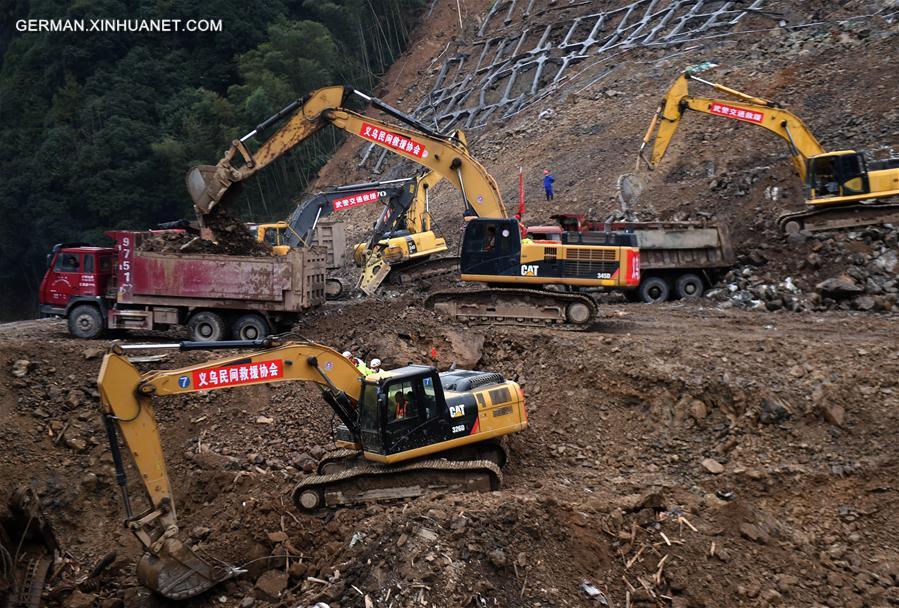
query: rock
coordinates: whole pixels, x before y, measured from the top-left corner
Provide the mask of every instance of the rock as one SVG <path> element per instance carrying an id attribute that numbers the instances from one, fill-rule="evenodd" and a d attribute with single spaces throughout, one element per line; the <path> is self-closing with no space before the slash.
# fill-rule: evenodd
<path id="1" fill-rule="evenodd" d="M 782 595 L 775 589 L 768 589 L 761 594 L 761 598 L 767 602 L 772 605 L 780 605 L 783 601 Z"/>
<path id="2" fill-rule="evenodd" d="M 27 375 L 29 371 L 33 368 L 33 364 L 29 360 L 25 359 L 16 360 L 12 365 L 11 370 L 12 375 L 18 378 L 21 378 Z"/>
<path id="3" fill-rule="evenodd" d="M 702 461 L 701 465 L 711 474 L 721 474 L 724 470 L 724 466 L 717 461 L 711 458 L 707 458 Z"/>
<path id="4" fill-rule="evenodd" d="M 320 460 L 326 454 L 326 450 L 320 446 L 314 446 L 310 448 L 309 452 L 312 458 L 316 460 Z"/>
<path id="5" fill-rule="evenodd" d="M 37 407 L 33 410 L 32 411 L 32 415 L 38 418 L 45 418 L 49 417 L 49 413 L 39 407 Z"/>
<path id="6" fill-rule="evenodd" d="M 495 568 L 500 569 L 507 565 L 508 560 L 503 550 L 501 549 L 495 549 L 497 550 L 490 551 L 487 555 L 488 560 Z"/>
<path id="7" fill-rule="evenodd" d="M 239 604 L 239 608 L 250 608 L 255 604 L 255 599 L 250 596 L 246 596 L 241 600 Z"/>
<path id="8" fill-rule="evenodd" d="M 96 474 L 92 472 L 87 472 L 82 478 L 80 482 L 82 489 L 86 492 L 91 493 L 97 488 L 98 484 L 98 478 Z"/>
<path id="9" fill-rule="evenodd" d="M 874 309 L 876 305 L 875 299 L 873 297 L 865 295 L 867 296 L 861 296 L 854 299 L 853 303 L 856 309 L 863 311 L 870 311 Z"/>
<path id="10" fill-rule="evenodd" d="M 99 348 L 90 348 L 83 351 L 83 356 L 85 360 L 89 360 L 96 359 L 100 357 L 104 354 L 104 350 Z"/>
<path id="11" fill-rule="evenodd" d="M 66 435 L 64 439 L 66 446 L 78 452 L 84 452 L 87 448 L 87 442 L 79 437 L 70 435 Z"/>
<path id="12" fill-rule="evenodd" d="M 278 601 L 282 594 L 286 589 L 288 585 L 288 575 L 282 570 L 268 570 L 256 581 L 255 588 L 255 594 L 258 599 L 274 603 Z"/>
<path id="13" fill-rule="evenodd" d="M 883 272 L 887 274 L 892 274 L 897 270 L 897 266 L 899 266 L 899 258 L 897 258 L 897 252 L 893 250 L 888 250 L 874 260 L 874 264 Z"/>
<path id="14" fill-rule="evenodd" d="M 290 578 L 297 580 L 300 580 L 307 576 L 308 570 L 307 564 L 300 562 L 294 562 L 290 564 L 288 571 Z"/>
<path id="15" fill-rule="evenodd" d="M 781 403 L 773 399 L 763 399 L 759 421 L 764 424 L 776 424 L 790 417 L 790 411 Z"/>
<path id="16" fill-rule="evenodd" d="M 835 403 L 830 403 L 822 405 L 821 412 L 825 420 L 830 424 L 842 428 L 845 420 L 845 409 L 842 405 Z"/>
<path id="17" fill-rule="evenodd" d="M 198 540 L 202 540 L 209 536 L 211 532 L 210 528 L 203 526 L 196 526 L 191 530 L 190 535 L 192 539 Z"/>
<path id="18" fill-rule="evenodd" d="M 845 274 L 844 274 L 824 280 L 816 285 L 816 289 L 823 294 L 831 297 L 838 298 L 850 297 L 861 294 L 864 290 L 851 277 Z"/>
<path id="19" fill-rule="evenodd" d="M 68 392 L 66 397 L 66 401 L 71 407 L 76 408 L 84 404 L 86 397 L 84 392 L 78 389 L 73 389 Z"/>
<path id="20" fill-rule="evenodd" d="M 274 543 L 278 543 L 285 542 L 288 538 L 287 532 L 279 531 L 267 533 L 268 540 Z"/>
<path id="21" fill-rule="evenodd" d="M 263 415 L 259 415 L 255 420 L 256 424 L 263 424 L 268 425 L 273 423 L 275 419 Z"/>
<path id="22" fill-rule="evenodd" d="M 66 599 L 63 603 L 64 608 L 92 608 L 97 599 L 97 595 L 90 593 L 84 593 L 76 589 L 66 598 Z"/>
<path id="23" fill-rule="evenodd" d="M 704 402 L 697 399 L 693 399 L 689 405 L 689 413 L 695 420 L 700 421 L 704 419 L 708 414 L 708 408 Z"/>
<path id="24" fill-rule="evenodd" d="M 787 574 L 780 577 L 776 585 L 777 589 L 780 593 L 789 594 L 791 589 L 799 584 L 799 580 L 797 576 Z"/>
<path id="25" fill-rule="evenodd" d="M 756 266 L 761 266 L 767 263 L 768 261 L 767 257 L 759 250 L 753 250 L 748 256 L 749 262 Z"/>
<path id="26" fill-rule="evenodd" d="M 757 542 L 761 544 L 767 544 L 770 539 L 767 533 L 756 525 L 744 522 L 739 525 L 739 531 L 742 536 L 754 542 Z"/>

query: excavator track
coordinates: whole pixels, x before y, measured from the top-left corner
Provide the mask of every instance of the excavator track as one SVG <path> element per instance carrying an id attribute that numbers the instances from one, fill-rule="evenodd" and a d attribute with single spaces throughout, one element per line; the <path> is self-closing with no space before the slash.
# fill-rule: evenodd
<path id="1" fill-rule="evenodd" d="M 776 225 L 781 232 L 788 234 L 795 234 L 802 230 L 807 230 L 813 232 L 846 228 L 852 228 L 889 223 L 899 223 L 899 204 L 875 204 L 827 207 L 790 212 L 782 214 L 776 219 Z"/>
<path id="2" fill-rule="evenodd" d="M 442 291 L 432 294 L 425 299 L 425 306 L 444 313 L 464 322 L 491 324 L 554 326 L 572 330 L 586 330 L 594 323 L 598 314 L 598 307 L 590 297 L 581 294 L 529 289 L 484 288 L 475 290 Z"/>
<path id="3" fill-rule="evenodd" d="M 430 494 L 478 491 L 482 492 L 498 490 L 503 478 L 499 466 L 488 460 L 454 461 L 441 460 L 425 460 L 395 465 L 362 464 L 337 473 L 311 476 L 300 482 L 293 491 L 292 500 L 299 511 L 311 512 L 324 507 L 346 506 L 378 501 L 410 499 Z"/>
<path id="4" fill-rule="evenodd" d="M 508 460 L 508 451 L 505 438 L 497 440 L 489 440 L 452 449 L 441 453 L 442 457 L 448 460 L 455 461 L 484 460 L 490 461 L 502 468 Z M 327 475 L 351 469 L 360 465 L 367 465 L 362 452 L 351 449 L 339 449 L 326 453 L 319 462 L 316 471 L 318 475 Z"/>
<path id="5" fill-rule="evenodd" d="M 349 449 L 340 449 L 329 452 L 322 457 L 317 466 L 317 475 L 327 475 L 331 474 L 352 468 L 360 462 L 365 462 L 361 460 L 362 452 L 357 450 Z"/>
<path id="6" fill-rule="evenodd" d="M 446 256 L 416 261 L 412 261 L 392 268 L 391 272 L 386 279 L 389 284 L 407 285 L 420 280 L 458 273 L 460 258 L 456 256 Z"/>

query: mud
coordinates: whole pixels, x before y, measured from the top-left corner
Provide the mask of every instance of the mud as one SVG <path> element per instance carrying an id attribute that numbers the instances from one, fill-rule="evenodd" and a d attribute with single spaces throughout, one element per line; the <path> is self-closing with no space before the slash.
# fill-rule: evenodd
<path id="1" fill-rule="evenodd" d="M 408 503 L 341 509 L 316 517 L 295 512 L 288 491 L 329 445 L 332 417 L 312 385 L 274 385 L 156 400 L 182 530 L 201 554 L 248 566 L 249 573 L 185 605 L 364 606 L 365 598 L 384 606 L 596 605 L 584 589 L 597 590 L 613 606 L 666 606 L 781 605 L 886 606 L 897 597 L 897 552 L 891 536 L 896 514 L 898 357 L 895 352 L 896 318 L 838 312 L 805 315 L 716 310 L 697 305 L 603 306 L 603 320 L 591 332 L 457 326 L 406 301 L 329 305 L 296 329 L 297 334 L 384 360 L 387 368 L 415 361 L 447 367 L 454 361 L 501 372 L 523 384 L 532 428 L 512 438 L 502 491 L 488 494 L 442 496 Z M 105 342 L 70 341 L 61 322 L 41 321 L 0 328 L 0 400 L 7 457 L 0 466 L 1 492 L 24 480 L 40 493 L 69 559 L 69 585 L 112 549 L 119 557 L 87 593 L 97 605 L 155 606 L 132 576 L 139 546 L 120 525 L 123 514 L 99 416 L 95 379 Z M 154 366 L 170 368 L 205 360 L 203 353 L 172 355 Z M 68 605 L 65 590 L 50 595 L 49 605 Z M 129 471 L 132 496 L 140 496 L 134 471 Z M 147 334 L 133 340 L 168 340 L 170 336 Z"/>

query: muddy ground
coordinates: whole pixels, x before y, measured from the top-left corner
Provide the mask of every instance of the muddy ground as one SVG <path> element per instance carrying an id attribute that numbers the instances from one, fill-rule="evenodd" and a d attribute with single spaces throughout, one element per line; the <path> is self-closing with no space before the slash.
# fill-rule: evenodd
<path id="1" fill-rule="evenodd" d="M 896 316 L 833 312 L 810 314 L 723 311 L 699 304 L 605 306 L 602 321 L 589 331 L 458 326 L 401 300 L 330 305 L 296 329 L 303 336 L 384 359 L 387 367 L 428 360 L 435 347 L 441 368 L 452 363 L 498 371 L 524 385 L 531 428 L 513 437 L 502 489 L 495 493 L 441 496 L 400 504 L 341 509 L 316 517 L 296 513 L 287 496 L 309 462 L 327 449 L 333 420 L 313 385 L 273 385 L 156 400 L 182 530 L 201 553 L 247 566 L 249 573 L 185 604 L 189 606 L 366 606 L 366 595 L 375 606 L 592 606 L 822 606 L 889 606 L 899 602 L 899 557 L 894 532 L 897 519 L 897 321 Z M 59 321 L 35 321 L 0 327 L 0 407 L 5 455 L 0 466 L 0 493 L 26 482 L 39 491 L 66 551 L 66 565 L 47 604 L 69 606 L 160 606 L 133 578 L 138 545 L 121 525 L 123 515 L 98 410 L 95 380 L 105 342 L 72 341 Z M 97 583 L 71 594 L 67 590 L 107 552 L 116 551 L 117 561 Z M 205 359 L 204 353 L 174 354 L 155 366 L 169 368 Z M 158 341 L 173 337 L 150 334 L 132 339 Z M 130 471 L 132 496 L 141 495 Z"/>
<path id="2" fill-rule="evenodd" d="M 792 307 L 779 294 L 750 312 L 709 299 L 694 303 L 602 306 L 602 319 L 591 331 L 460 326 L 417 307 L 422 295 L 414 290 L 365 301 L 330 303 L 296 328 L 298 334 L 396 366 L 412 361 L 495 370 L 523 384 L 531 428 L 510 440 L 511 455 L 501 491 L 301 515 L 290 505 L 289 491 L 329 445 L 334 421 L 312 385 L 271 385 L 159 400 L 157 409 L 183 535 L 203 554 L 246 566 L 248 573 L 183 606 L 432 606 L 560 606 L 667 607 L 776 606 L 882 607 L 899 605 L 899 544 L 896 539 L 898 391 L 897 313 L 814 310 L 817 304 Z M 510 207 L 515 205 L 518 166 L 526 171 L 527 223 L 547 223 L 552 213 L 593 211 L 599 218 L 616 210 L 615 184 L 619 175 L 633 170 L 639 141 L 661 94 L 684 66 L 712 59 L 723 66 L 708 77 L 781 102 L 806 119 L 827 148 L 885 149 L 898 144 L 894 74 L 897 58 L 895 1 L 770 1 L 765 8 L 783 15 L 793 30 L 760 13 L 744 25 L 760 32 L 705 40 L 676 49 L 634 50 L 596 67 L 613 69 L 590 85 L 593 72 L 513 119 L 469 132 L 473 152 L 496 177 Z M 72 341 L 60 321 L 37 321 L 0 325 L 0 497 L 24 482 L 38 490 L 66 552 L 61 574 L 50 581 L 47 606 L 167 606 L 137 585 L 134 570 L 139 545 L 120 524 L 124 516 L 101 421 L 95 381 L 106 341 Z M 691 115 L 660 169 L 650 175 L 638 209 L 641 219 L 712 219 L 729 227 L 740 255 L 767 284 L 792 279 L 807 288 L 856 267 L 860 284 L 873 276 L 883 293 L 869 292 L 872 311 L 896 309 L 895 232 L 787 239 L 774 232 L 778 212 L 801 207 L 801 191 L 782 143 L 750 127 Z M 377 94 L 401 108 L 413 107 L 432 85 L 443 53 L 476 52 L 472 33 L 489 2 L 438 0 Z M 349 142 L 322 172 L 319 186 L 373 179 L 370 167 L 358 167 L 359 142 Z M 446 184 L 436 187 L 432 207 L 443 236 L 456 245 L 461 205 Z M 363 237 L 378 209 L 362 209 L 346 218 L 350 244 Z M 558 195 L 551 205 L 539 201 L 543 167 L 554 170 Z M 206 354 L 172 354 L 156 366 L 173 368 L 204 360 Z M 82 582 L 95 563 L 111 551 L 117 552 L 112 567 L 91 582 Z M 380 178 L 410 175 L 412 167 L 389 163 Z M 748 294 L 754 289 L 744 267 L 732 282 Z M 449 28 L 459 5 L 467 28 L 461 36 Z M 149 333 L 129 340 L 162 341 L 185 337 Z M 141 496 L 135 472 L 130 469 L 131 496 Z M 592 3 L 572 3 L 568 11 L 590 12 Z"/>

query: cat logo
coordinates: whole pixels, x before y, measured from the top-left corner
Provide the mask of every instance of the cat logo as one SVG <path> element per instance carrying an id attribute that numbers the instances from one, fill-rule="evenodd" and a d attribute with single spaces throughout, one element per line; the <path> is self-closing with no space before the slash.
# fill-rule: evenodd
<path id="1" fill-rule="evenodd" d="M 521 276 L 538 276 L 538 265 L 521 265 Z"/>

